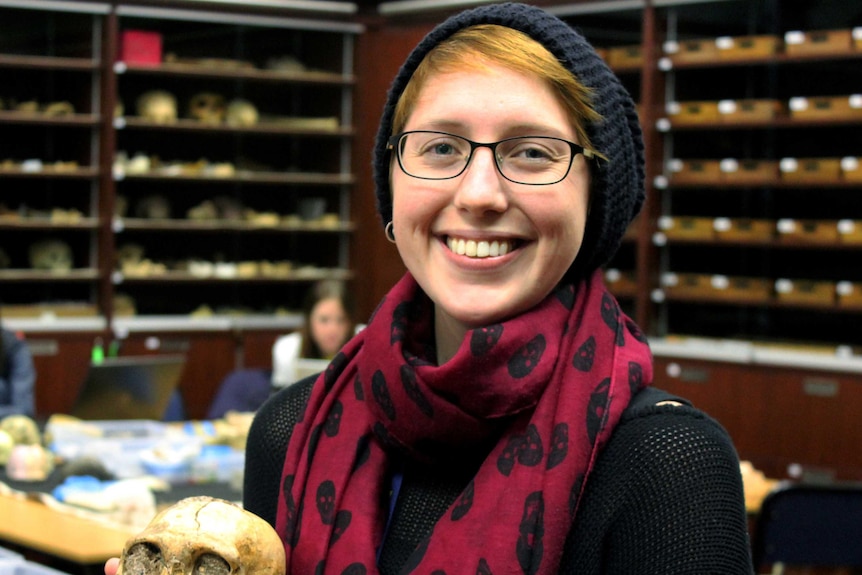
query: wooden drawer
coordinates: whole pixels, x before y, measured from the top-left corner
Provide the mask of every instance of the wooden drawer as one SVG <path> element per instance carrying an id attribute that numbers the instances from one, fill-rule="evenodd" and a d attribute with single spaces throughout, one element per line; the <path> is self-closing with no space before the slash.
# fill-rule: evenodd
<path id="1" fill-rule="evenodd" d="M 667 170 L 670 181 L 674 184 L 690 184 L 694 183 L 713 184 L 722 181 L 722 174 L 719 160 L 691 160 L 673 159 L 668 161 Z"/>
<path id="2" fill-rule="evenodd" d="M 810 220 L 782 219 L 777 222 L 776 227 L 780 241 L 791 243 L 797 242 L 804 243 L 812 243 L 833 244 L 838 242 L 839 236 L 836 221 Z"/>
<path id="3" fill-rule="evenodd" d="M 856 157 L 846 157 L 841 159 L 840 165 L 841 169 L 841 176 L 845 181 L 856 182 L 862 182 L 862 158 Z"/>
<path id="4" fill-rule="evenodd" d="M 835 303 L 836 297 L 835 286 L 832 282 L 808 280 L 794 280 L 783 278 L 775 281 L 775 291 L 778 301 L 788 303 L 815 304 L 831 305 Z"/>
<path id="5" fill-rule="evenodd" d="M 862 309 L 862 283 L 856 282 L 843 281 L 836 284 L 837 304 L 842 307 Z"/>
<path id="6" fill-rule="evenodd" d="M 862 245 L 862 220 L 855 220 L 845 219 L 837 222 L 836 227 L 838 234 L 838 239 L 841 244 Z"/>
<path id="7" fill-rule="evenodd" d="M 670 296 L 691 297 L 708 297 L 713 288 L 710 283 L 710 275 L 703 274 L 683 273 L 668 272 L 661 275 L 660 282 L 665 293 Z"/>
<path id="8" fill-rule="evenodd" d="M 788 105 L 791 118 L 803 120 L 804 119 L 836 120 L 858 118 L 862 117 L 862 94 L 855 94 L 847 96 L 811 97 L 795 97 L 790 99 Z"/>
<path id="9" fill-rule="evenodd" d="M 782 116 L 786 113 L 785 107 L 783 103 L 777 100 L 763 99 L 744 99 L 740 100 L 722 100 L 718 102 L 718 109 L 721 121 L 730 124 L 753 121 L 769 121 Z"/>
<path id="10" fill-rule="evenodd" d="M 694 239 L 709 240 L 713 239 L 714 235 L 713 218 L 680 216 L 664 216 L 658 219 L 658 227 L 665 235 L 668 239 Z"/>
<path id="11" fill-rule="evenodd" d="M 848 53 L 853 47 L 852 31 L 848 29 L 838 29 L 836 30 L 798 31 L 787 31 L 784 36 L 785 52 L 790 55 L 831 54 Z"/>
<path id="12" fill-rule="evenodd" d="M 841 160 L 837 158 L 783 158 L 779 163 L 782 180 L 789 182 L 837 182 L 841 177 Z"/>
<path id="13" fill-rule="evenodd" d="M 720 116 L 717 101 L 687 101 L 683 102 L 671 102 L 667 104 L 666 111 L 668 115 L 668 119 L 675 125 L 686 125 L 716 122 L 720 120 Z"/>
<path id="14" fill-rule="evenodd" d="M 760 36 L 718 37 L 715 41 L 719 59 L 728 61 L 755 58 L 764 58 L 780 52 L 783 46 L 781 37 L 770 35 L 762 35 Z"/>
<path id="15" fill-rule="evenodd" d="M 739 300 L 749 302 L 767 303 L 773 296 L 773 282 L 763 278 L 715 275 L 710 278 L 710 285 L 712 289 L 710 296 L 722 300 Z"/>
<path id="16" fill-rule="evenodd" d="M 625 271 L 614 268 L 608 268 L 604 274 L 605 284 L 612 293 L 617 296 L 626 296 L 630 297 L 637 293 L 637 284 L 634 271 Z"/>
<path id="17" fill-rule="evenodd" d="M 666 57 L 667 55 L 673 63 L 678 63 L 690 62 L 695 63 L 710 62 L 718 59 L 718 50 L 714 39 L 693 39 L 695 40 L 673 41 L 666 41 L 663 46 Z"/>
<path id="18" fill-rule="evenodd" d="M 607 62 L 610 67 L 615 68 L 629 68 L 642 66 L 644 60 L 642 47 L 639 45 L 632 45 L 613 47 L 607 48 Z"/>
<path id="19" fill-rule="evenodd" d="M 722 241 L 769 241 L 773 239 L 775 234 L 776 228 L 775 222 L 771 220 L 765 220 L 742 218 L 738 219 L 722 218 L 716 218 L 713 223 L 715 234 L 715 239 Z"/>
<path id="20" fill-rule="evenodd" d="M 729 183 L 756 185 L 773 183 L 779 180 L 780 176 L 779 165 L 777 161 L 761 160 L 738 160 L 729 158 L 721 161 L 720 164 L 721 175 L 723 180 Z"/>

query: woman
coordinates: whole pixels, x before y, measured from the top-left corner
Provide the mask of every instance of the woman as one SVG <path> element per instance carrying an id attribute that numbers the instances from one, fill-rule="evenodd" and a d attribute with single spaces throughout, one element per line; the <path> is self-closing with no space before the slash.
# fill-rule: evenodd
<path id="1" fill-rule="evenodd" d="M 643 146 L 632 100 L 587 42 L 564 23 L 540 9 L 520 4 L 485 5 L 453 16 L 433 30 L 409 56 L 392 84 L 376 141 L 374 165 L 379 212 L 409 271 L 383 299 L 365 329 L 347 343 L 319 378 L 305 380 L 274 395 L 257 413 L 247 442 L 244 506 L 273 524 L 284 542 L 288 573 L 547 574 L 751 574 L 739 462 L 726 432 L 701 412 L 650 387 L 653 362 L 644 337 L 603 286 L 600 267 L 610 259 L 643 200 Z"/>
<path id="2" fill-rule="evenodd" d="M 35 394 L 34 390 L 36 374 L 30 351 L 24 339 L 13 332 L 4 328 L 0 327 L 0 418 L 15 414 L 35 417 Z"/>
<path id="3" fill-rule="evenodd" d="M 305 381 L 271 398 L 258 414 L 248 439 L 244 505 L 274 525 L 285 543 L 289 573 L 662 573 L 751 573 L 739 463 L 725 430 L 703 414 L 650 388 L 653 363 L 644 337 L 603 286 L 599 267 L 608 261 L 643 200 L 643 148 L 632 100 L 587 42 L 564 23 L 536 7 L 508 4 L 484 6 L 455 15 L 432 31 L 409 56 L 390 89 L 374 151 L 379 213 L 409 272 L 384 298 L 365 330 L 347 344 L 319 379 Z"/>
<path id="4" fill-rule="evenodd" d="M 303 305 L 303 324 L 300 330 L 278 338 L 272 348 L 273 363 L 272 386 L 277 387 L 284 387 L 297 381 L 297 360 L 301 358 L 318 359 L 332 359 L 345 342 L 353 335 L 354 325 L 354 304 L 346 286 L 343 282 L 332 280 L 324 280 L 313 285 L 306 295 Z"/>

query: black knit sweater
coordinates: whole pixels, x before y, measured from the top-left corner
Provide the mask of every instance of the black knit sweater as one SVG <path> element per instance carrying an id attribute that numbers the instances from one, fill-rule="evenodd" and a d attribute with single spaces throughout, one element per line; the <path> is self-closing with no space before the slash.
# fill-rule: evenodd
<path id="1" fill-rule="evenodd" d="M 691 406 L 654 405 L 668 396 L 650 387 L 639 394 L 625 413 L 597 462 L 566 545 L 559 573 L 585 575 L 750 575 L 752 571 L 742 485 L 737 456 L 728 435 L 719 424 Z M 286 446 L 293 427 L 311 392 L 312 377 L 276 393 L 260 408 L 249 433 L 243 498 L 245 508 L 274 524 Z M 398 573 L 408 555 L 463 489 L 480 462 L 460 468 L 425 468 L 405 461 L 403 483 L 380 559 L 379 569 L 383 575 Z"/>

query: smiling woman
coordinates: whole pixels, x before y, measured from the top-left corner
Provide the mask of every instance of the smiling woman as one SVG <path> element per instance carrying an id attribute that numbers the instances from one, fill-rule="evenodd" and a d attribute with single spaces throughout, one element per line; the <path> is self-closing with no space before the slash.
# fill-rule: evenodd
<path id="1" fill-rule="evenodd" d="M 247 442 L 244 506 L 273 524 L 284 544 L 288 574 L 326 573 L 725 574 L 751 573 L 739 463 L 729 437 L 719 425 L 684 401 L 652 388 L 652 358 L 646 338 L 604 287 L 600 267 L 611 258 L 644 199 L 643 143 L 632 99 L 587 41 L 565 23 L 537 7 L 512 3 L 486 5 L 450 17 L 418 44 L 393 81 L 376 139 L 374 169 L 379 213 L 409 272 L 385 296 L 365 328 L 339 351 L 326 371 L 277 393 L 257 413 Z"/>

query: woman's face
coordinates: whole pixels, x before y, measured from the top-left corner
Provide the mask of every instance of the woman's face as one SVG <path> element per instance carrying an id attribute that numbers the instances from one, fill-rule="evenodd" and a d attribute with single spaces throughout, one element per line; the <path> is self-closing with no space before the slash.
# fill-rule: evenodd
<path id="1" fill-rule="evenodd" d="M 333 356 L 349 338 L 350 323 L 346 313 L 339 299 L 335 298 L 321 299 L 313 308 L 309 318 L 309 333 L 324 356 L 329 357 Z"/>
<path id="2" fill-rule="evenodd" d="M 396 165 L 392 165 L 393 223 L 398 250 L 406 266 L 436 305 L 437 319 L 460 331 L 490 324 L 528 310 L 545 298 L 572 264 L 582 243 L 588 204 L 589 169 L 582 155 L 576 155 L 567 178 L 553 185 L 526 185 L 509 182 L 497 171 L 490 148 L 477 148 L 465 173 L 450 180 L 422 180 L 407 175 Z M 429 77 L 403 130 L 432 130 L 452 133 L 479 142 L 493 142 L 509 137 L 529 135 L 552 136 L 578 142 L 565 110 L 545 82 L 495 65 L 485 70 L 440 73 Z M 506 254 L 478 257 L 450 247 L 453 241 L 475 242 L 479 249 L 496 242 L 508 248 Z"/>

